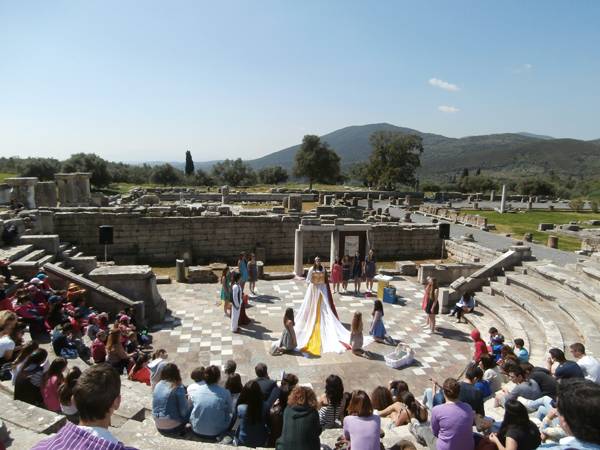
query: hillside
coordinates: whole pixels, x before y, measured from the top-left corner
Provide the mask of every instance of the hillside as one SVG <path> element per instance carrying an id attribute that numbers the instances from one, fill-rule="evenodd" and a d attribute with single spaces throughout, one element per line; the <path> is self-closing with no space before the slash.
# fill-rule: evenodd
<path id="1" fill-rule="evenodd" d="M 489 172 L 505 172 L 542 173 L 553 169 L 557 174 L 591 176 L 600 173 L 600 141 L 584 141 L 572 139 L 555 139 L 551 137 L 522 132 L 484 135 L 459 138 L 452 138 L 396 126 L 386 123 L 380 123 L 342 128 L 321 137 L 342 157 L 342 165 L 346 166 L 366 160 L 370 153 L 369 136 L 375 131 L 386 130 L 418 135 L 423 137 L 424 151 L 422 158 L 421 176 L 428 179 L 432 176 L 451 175 L 465 168 L 474 169 L 480 168 Z M 290 169 L 293 164 L 294 156 L 300 145 L 296 145 L 247 162 L 255 168 L 277 165 Z"/>

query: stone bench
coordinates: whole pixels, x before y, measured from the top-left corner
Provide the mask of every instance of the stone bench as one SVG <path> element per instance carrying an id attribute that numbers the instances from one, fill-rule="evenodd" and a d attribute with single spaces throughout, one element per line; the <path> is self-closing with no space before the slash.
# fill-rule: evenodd
<path id="1" fill-rule="evenodd" d="M 0 410 L 0 417 L 4 422 L 13 424 L 17 426 L 37 433 L 50 434 L 59 430 L 66 422 L 66 417 L 36 406 L 14 399 L 3 390 L 0 393 L 0 400 L 3 406 Z"/>

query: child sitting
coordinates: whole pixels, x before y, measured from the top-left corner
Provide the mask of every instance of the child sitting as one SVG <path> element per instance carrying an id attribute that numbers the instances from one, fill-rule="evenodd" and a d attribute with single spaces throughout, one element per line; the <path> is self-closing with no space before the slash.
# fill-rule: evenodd
<path id="1" fill-rule="evenodd" d="M 96 338 L 93 342 L 91 348 L 91 352 L 94 363 L 102 363 L 106 361 L 106 351 L 107 333 L 103 330 L 99 330 L 97 334 L 96 333 Z"/>
<path id="2" fill-rule="evenodd" d="M 524 340 L 520 338 L 516 338 L 515 340 L 514 338 L 514 351 L 520 363 L 528 363 L 529 361 L 529 354 L 527 350 L 524 346 Z"/>
<path id="3" fill-rule="evenodd" d="M 294 320 L 294 313 L 292 308 L 287 308 L 284 314 L 283 322 L 284 324 L 284 330 L 281 337 L 279 342 L 272 352 L 273 355 L 280 355 L 287 352 L 292 352 L 296 349 L 297 343 L 296 336 L 294 328 L 295 323 Z"/>
<path id="4" fill-rule="evenodd" d="M 503 335 L 499 333 L 495 327 L 491 327 L 488 332 L 490 337 L 489 340 L 489 347 L 491 352 L 494 356 L 496 363 L 500 358 L 500 352 L 505 340 Z"/>

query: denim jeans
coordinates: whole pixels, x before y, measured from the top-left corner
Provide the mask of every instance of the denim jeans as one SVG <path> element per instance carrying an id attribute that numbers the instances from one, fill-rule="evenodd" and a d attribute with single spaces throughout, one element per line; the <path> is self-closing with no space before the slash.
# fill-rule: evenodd
<path id="1" fill-rule="evenodd" d="M 434 396 L 432 388 L 426 388 L 424 392 L 423 400 L 423 404 L 430 410 L 435 406 L 446 403 L 442 392 L 438 391 Z"/>

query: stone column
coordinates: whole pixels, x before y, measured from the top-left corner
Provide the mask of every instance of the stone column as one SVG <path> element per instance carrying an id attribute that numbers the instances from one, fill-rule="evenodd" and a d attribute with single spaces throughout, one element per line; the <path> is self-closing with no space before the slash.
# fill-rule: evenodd
<path id="1" fill-rule="evenodd" d="M 501 198 L 500 211 L 499 211 L 501 214 L 505 212 L 506 194 L 506 185 L 502 185 L 502 194 Z"/>
<path id="2" fill-rule="evenodd" d="M 490 202 L 494 202 L 495 200 L 495 190 L 491 190 L 490 195 Z"/>
<path id="3" fill-rule="evenodd" d="M 331 232 L 330 257 L 330 267 L 331 269 L 335 260 L 338 256 L 339 242 L 339 231 L 335 230 Z"/>
<path id="4" fill-rule="evenodd" d="M 551 236 L 548 236 L 547 246 L 551 248 L 556 249 L 558 248 L 558 243 L 559 239 L 558 236 L 554 235 L 549 235 Z"/>
<path id="5" fill-rule="evenodd" d="M 38 182 L 38 177 L 16 177 L 14 178 L 8 178 L 4 180 L 11 188 L 11 199 L 21 203 L 28 209 L 36 209 L 35 192 L 35 187 Z"/>
<path id="6" fill-rule="evenodd" d="M 182 259 L 176 259 L 176 281 L 180 283 L 182 283 L 186 282 L 185 263 L 186 262 Z"/>
<path id="7" fill-rule="evenodd" d="M 373 208 L 373 199 L 369 197 L 368 199 L 367 197 L 367 208 L 368 210 L 372 210 Z"/>
<path id="8" fill-rule="evenodd" d="M 294 261 L 294 273 L 299 277 L 303 276 L 304 269 L 303 266 L 303 232 L 299 229 L 295 229 L 295 238 Z"/>
<path id="9" fill-rule="evenodd" d="M 48 181 L 46 182 L 39 182 L 36 186 L 35 190 L 36 204 L 39 208 L 41 206 L 52 207 L 57 207 L 57 196 L 56 183 L 53 181 Z"/>

